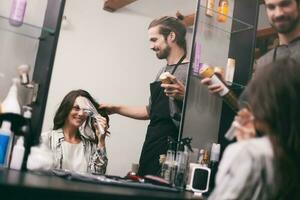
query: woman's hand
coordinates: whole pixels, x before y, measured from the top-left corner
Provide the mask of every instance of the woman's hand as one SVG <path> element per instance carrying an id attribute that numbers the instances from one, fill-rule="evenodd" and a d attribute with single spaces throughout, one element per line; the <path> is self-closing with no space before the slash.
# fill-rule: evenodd
<path id="1" fill-rule="evenodd" d="M 102 117 L 101 115 L 97 115 L 95 118 L 94 126 L 96 131 L 96 134 L 98 138 L 98 146 L 101 147 L 105 147 L 105 139 L 108 132 L 107 131 L 108 127 L 106 118 Z"/>
<path id="2" fill-rule="evenodd" d="M 212 94 L 217 94 L 225 89 L 224 88 L 222 85 L 218 84 L 212 84 L 211 82 L 211 78 L 203 78 L 201 81 L 201 82 L 203 85 L 207 85 L 208 87 L 208 91 Z M 217 77 L 224 82 L 225 82 L 225 80 L 223 75 L 220 71 L 216 71 L 214 72 Z"/>
<path id="3" fill-rule="evenodd" d="M 247 109 L 243 109 L 241 110 L 240 110 L 234 120 L 233 124 L 232 124 L 235 128 L 235 135 L 238 141 L 246 140 L 247 139 L 254 138 L 256 135 L 256 130 L 254 124 L 254 118 L 251 112 Z"/>

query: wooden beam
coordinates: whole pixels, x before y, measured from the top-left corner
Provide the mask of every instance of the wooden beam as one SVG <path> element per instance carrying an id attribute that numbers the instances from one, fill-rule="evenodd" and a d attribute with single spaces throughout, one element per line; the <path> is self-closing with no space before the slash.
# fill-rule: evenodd
<path id="1" fill-rule="evenodd" d="M 266 29 L 261 29 L 257 31 L 257 36 L 256 36 L 258 39 L 265 38 L 278 34 L 277 33 L 273 28 L 264 28 Z"/>
<path id="2" fill-rule="evenodd" d="M 185 25 L 187 27 L 192 26 L 194 25 L 195 13 L 191 14 L 185 16 L 183 15 L 178 11 L 177 10 L 176 17 L 182 21 Z"/>
<path id="3" fill-rule="evenodd" d="M 131 3 L 137 1 L 135 0 L 105 0 L 104 4 L 103 9 L 110 12 L 113 12 Z"/>

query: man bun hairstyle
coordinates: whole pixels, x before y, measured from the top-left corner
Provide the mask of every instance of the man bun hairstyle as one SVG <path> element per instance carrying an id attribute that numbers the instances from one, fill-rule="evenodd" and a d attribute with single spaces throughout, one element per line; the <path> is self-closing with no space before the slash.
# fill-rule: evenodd
<path id="1" fill-rule="evenodd" d="M 154 19 L 150 24 L 148 28 L 149 29 L 153 27 L 159 26 L 159 33 L 163 35 L 166 40 L 168 36 L 171 32 L 174 32 L 176 36 L 175 38 L 176 44 L 180 47 L 186 52 L 186 38 L 185 40 L 186 32 L 186 28 L 184 24 L 182 23 L 180 19 L 173 17 L 168 16 L 164 16 L 157 19 Z"/>

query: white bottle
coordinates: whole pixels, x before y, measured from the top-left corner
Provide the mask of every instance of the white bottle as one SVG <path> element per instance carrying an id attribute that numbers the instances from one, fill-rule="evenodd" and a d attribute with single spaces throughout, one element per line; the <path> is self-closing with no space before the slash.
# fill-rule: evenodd
<path id="1" fill-rule="evenodd" d="M 13 82 L 12 86 L 11 86 L 7 95 L 3 102 L 2 101 L 1 107 L 2 113 L 11 113 L 20 114 L 21 112 L 20 105 L 18 101 L 18 94 L 17 83 L 20 81 L 16 78 L 12 80 Z"/>
<path id="2" fill-rule="evenodd" d="M 8 164 L 10 155 L 12 139 L 11 124 L 11 122 L 7 121 L 3 121 L 2 124 L 0 131 L 0 166 L 7 167 L 8 167 Z"/>
<path id="3" fill-rule="evenodd" d="M 24 145 L 24 140 L 23 136 L 20 136 L 17 140 L 16 144 L 15 144 L 13 149 L 11 161 L 10 166 L 10 168 L 14 169 L 19 170 L 21 169 L 24 155 L 25 150 Z"/>
<path id="4" fill-rule="evenodd" d="M 23 23 L 25 13 L 27 2 L 27 0 L 13 0 L 11 9 L 9 19 L 9 23 L 13 26 L 21 26 Z"/>
<path id="5" fill-rule="evenodd" d="M 226 81 L 228 85 L 232 85 L 234 77 L 235 69 L 235 64 L 236 66 L 235 59 L 229 58 L 228 59 L 227 64 L 225 72 L 225 81 Z"/>

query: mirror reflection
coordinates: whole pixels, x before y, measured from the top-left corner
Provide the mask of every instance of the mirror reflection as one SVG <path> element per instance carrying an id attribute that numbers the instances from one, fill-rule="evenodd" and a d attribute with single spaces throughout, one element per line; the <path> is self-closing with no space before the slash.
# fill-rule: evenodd
<path id="1" fill-rule="evenodd" d="M 160 155 L 165 154 L 167 145 L 167 137 L 171 136 L 177 140 L 181 111 L 181 107 L 185 92 L 185 86 L 189 57 L 189 44 L 192 34 L 192 27 L 185 28 L 174 18 L 159 18 L 163 16 L 175 16 L 176 10 L 184 14 L 190 14 L 195 12 L 196 1 L 172 0 L 156 2 L 143 0 L 137 1 L 113 13 L 102 10 L 96 1 L 84 2 L 77 0 L 75 1 L 67 2 L 62 25 L 51 82 L 43 128 L 43 133 L 53 129 L 55 125 L 55 117 L 65 96 L 71 91 L 82 89 L 87 90 L 100 107 L 110 113 L 118 113 L 109 116 L 109 120 L 101 117 L 90 117 L 84 111 L 85 107 L 77 105 L 75 98 L 68 106 L 68 112 L 64 122 L 70 123 L 74 120 L 75 125 L 88 124 L 93 133 L 99 132 L 94 139 L 97 141 L 95 147 L 105 144 L 105 149 L 101 148 L 107 155 L 99 156 L 102 166 L 106 166 L 106 156 L 108 159 L 106 173 L 123 176 L 131 169 L 134 163 L 141 163 L 139 175 L 152 174 L 158 175 L 160 167 L 159 163 Z M 164 72 L 170 72 L 164 76 L 170 80 L 172 84 L 160 82 L 160 75 Z M 101 127 L 105 130 L 109 126 L 110 137 L 100 133 Z M 75 144 L 85 141 L 79 137 L 73 137 Z M 84 155 L 84 148 L 80 147 L 78 151 Z M 91 167 L 90 158 L 85 164 Z M 97 172 L 105 172 L 104 167 Z M 100 108 L 92 103 L 96 109 Z M 93 163 L 98 167 L 100 163 Z M 86 166 L 77 166 L 82 169 Z M 76 133 L 79 128 L 75 126 L 70 127 L 76 127 Z M 83 13 L 82 8 L 87 8 Z"/>

